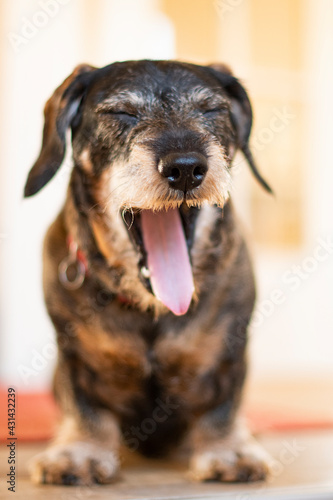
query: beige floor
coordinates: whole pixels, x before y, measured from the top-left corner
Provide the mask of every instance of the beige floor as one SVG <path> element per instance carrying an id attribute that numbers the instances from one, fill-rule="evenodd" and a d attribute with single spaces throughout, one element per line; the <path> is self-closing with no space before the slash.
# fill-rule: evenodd
<path id="1" fill-rule="evenodd" d="M 45 444 L 32 445 L 18 444 L 17 448 L 18 466 L 18 474 L 15 494 L 7 491 L 4 477 L 8 471 L 6 446 L 1 445 L 0 458 L 0 499 L 12 498 L 18 500 L 29 498 L 36 500 L 44 499 L 51 500 L 89 500 L 106 499 L 110 500 L 159 499 L 205 499 L 224 498 L 241 500 L 260 499 L 286 499 L 313 500 L 322 499 L 333 500 L 333 431 L 318 431 L 314 432 L 280 433 L 262 435 L 260 439 L 276 460 L 276 465 L 273 478 L 269 482 L 242 486 L 213 483 L 200 484 L 192 483 L 186 478 L 186 465 L 167 462 L 142 460 L 129 456 L 125 462 L 121 478 L 118 482 L 110 486 L 96 486 L 92 488 L 72 487 L 35 486 L 30 483 L 26 465 L 29 458 L 44 448 Z"/>

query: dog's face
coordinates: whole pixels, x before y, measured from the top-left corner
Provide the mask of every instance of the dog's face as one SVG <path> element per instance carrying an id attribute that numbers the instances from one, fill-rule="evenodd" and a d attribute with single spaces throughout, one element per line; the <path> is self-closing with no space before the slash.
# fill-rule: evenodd
<path id="1" fill-rule="evenodd" d="M 174 307 L 170 302 L 174 289 L 163 299 L 163 290 L 168 287 L 166 274 L 172 270 L 165 267 L 165 261 L 172 259 L 176 250 L 179 269 L 188 268 L 183 242 L 178 230 L 182 218 L 188 246 L 193 239 L 190 233 L 197 210 L 205 204 L 223 206 L 229 195 L 231 161 L 237 148 L 243 149 L 256 176 L 267 187 L 256 170 L 249 152 L 248 143 L 252 121 L 251 107 L 245 90 L 223 65 L 206 67 L 167 61 L 135 61 L 114 64 L 98 69 L 84 65 L 79 67 L 56 91 L 46 105 L 43 144 L 40 156 L 30 172 L 25 191 L 26 197 L 34 194 L 50 180 L 62 162 L 65 152 L 66 131 L 71 126 L 74 164 L 85 176 L 85 185 L 95 203 L 112 218 L 120 213 L 129 227 L 134 245 L 148 261 L 149 270 L 155 268 L 155 280 L 151 283 L 155 294 L 176 314 L 187 310 L 188 305 Z M 160 248 L 156 250 L 158 238 L 167 240 L 173 248 L 165 250 L 163 264 L 159 260 Z M 184 288 L 180 293 L 188 296 L 187 302 L 191 299 L 193 288 L 189 269 Z M 150 237 L 157 227 L 163 227 L 155 237 Z M 129 241 L 127 228 L 123 227 L 123 233 Z"/>
<path id="2" fill-rule="evenodd" d="M 183 204 L 190 206 L 200 206 L 205 202 L 222 206 L 227 198 L 230 186 L 230 153 L 234 151 L 237 139 L 230 118 L 230 100 L 222 87 L 205 69 L 174 63 L 133 62 L 113 65 L 106 70 L 104 76 L 93 82 L 88 90 L 80 111 L 80 119 L 73 129 L 73 145 L 75 162 L 96 176 L 105 171 L 103 177 L 107 180 L 105 190 L 111 205 L 117 211 L 127 209 L 159 210 L 179 207 Z"/>

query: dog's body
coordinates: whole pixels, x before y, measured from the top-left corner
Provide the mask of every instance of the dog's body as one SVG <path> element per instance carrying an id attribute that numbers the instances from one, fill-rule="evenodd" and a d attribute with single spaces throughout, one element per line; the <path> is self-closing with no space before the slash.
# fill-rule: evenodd
<path id="1" fill-rule="evenodd" d="M 157 456 L 186 441 L 193 450 L 190 465 L 194 477 L 199 479 L 252 480 L 264 478 L 267 472 L 267 456 L 239 423 L 237 415 L 246 369 L 246 332 L 255 301 L 254 279 L 245 243 L 238 229 L 229 195 L 231 161 L 237 147 L 244 151 L 257 177 L 267 187 L 255 169 L 248 148 L 252 118 L 250 105 L 244 89 L 225 67 L 201 67 L 184 63 L 139 61 L 111 65 L 101 69 L 81 66 L 58 88 L 46 107 L 42 152 L 28 178 L 25 194 L 30 196 L 42 188 L 60 166 L 64 156 L 66 129 L 72 127 L 74 166 L 64 208 L 47 233 L 44 250 L 44 289 L 47 308 L 57 332 L 59 354 L 55 377 L 55 394 L 65 417 L 54 444 L 35 461 L 33 476 L 37 482 L 72 484 L 106 483 L 112 481 L 118 468 L 117 452 L 122 439 L 130 449 Z M 71 261 L 84 278 L 82 286 L 71 286 Z M 65 264 L 60 281 L 59 268 Z"/>

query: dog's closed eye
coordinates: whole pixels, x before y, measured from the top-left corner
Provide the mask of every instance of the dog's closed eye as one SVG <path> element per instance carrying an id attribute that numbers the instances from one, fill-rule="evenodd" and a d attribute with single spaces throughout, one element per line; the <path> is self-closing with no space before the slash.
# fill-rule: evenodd
<path id="1" fill-rule="evenodd" d="M 126 123 L 134 125 L 138 122 L 139 118 L 138 114 L 137 114 L 133 111 L 134 112 L 127 110 L 119 109 L 121 110 L 109 108 L 108 109 L 104 108 L 104 109 L 99 110 L 99 114 L 106 115 L 108 115 L 116 119 Z"/>
<path id="2" fill-rule="evenodd" d="M 119 120 L 128 124 L 134 125 L 139 121 L 139 117 L 135 114 L 129 112 L 123 111 L 114 111 L 110 113 Z"/>
<path id="3" fill-rule="evenodd" d="M 203 113 L 204 115 L 209 117 L 212 116 L 212 117 L 217 115 L 220 114 L 224 114 L 227 112 L 227 108 L 225 106 L 224 108 L 220 107 L 214 107 L 216 108 L 204 110 Z"/>

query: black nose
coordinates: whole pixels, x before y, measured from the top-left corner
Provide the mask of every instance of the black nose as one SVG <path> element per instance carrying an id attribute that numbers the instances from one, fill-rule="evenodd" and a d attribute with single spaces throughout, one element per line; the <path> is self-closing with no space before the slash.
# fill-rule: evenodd
<path id="1" fill-rule="evenodd" d="M 185 192 L 199 186 L 202 182 L 208 170 L 207 159 L 202 154 L 194 152 L 188 153 L 171 153 L 162 158 L 160 162 L 159 169 L 162 176 L 168 179 L 170 187 Z"/>

